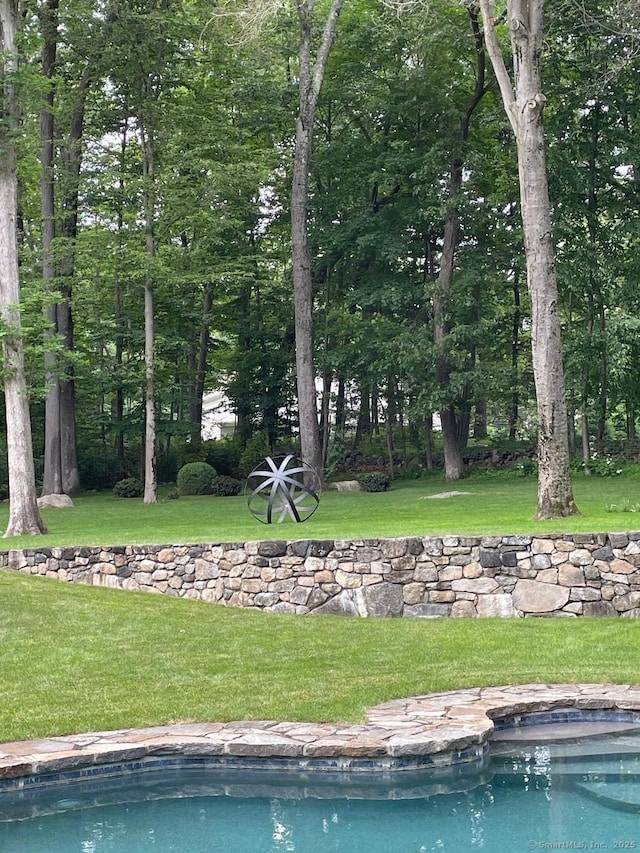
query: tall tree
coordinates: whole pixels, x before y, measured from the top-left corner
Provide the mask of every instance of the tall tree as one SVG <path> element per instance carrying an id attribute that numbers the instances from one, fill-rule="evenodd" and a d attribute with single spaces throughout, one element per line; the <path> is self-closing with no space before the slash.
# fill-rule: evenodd
<path id="1" fill-rule="evenodd" d="M 315 114 L 331 48 L 336 35 L 339 16 L 346 0 L 333 0 L 325 20 L 320 44 L 313 55 L 313 29 L 315 0 L 296 0 L 299 26 L 299 66 L 298 70 L 299 108 L 296 125 L 293 179 L 291 194 L 291 229 L 295 319 L 296 364 L 301 450 L 302 459 L 318 472 L 322 471 L 322 450 L 319 431 L 315 379 L 313 332 L 313 284 L 308 230 L 309 188 Z"/>
<path id="2" fill-rule="evenodd" d="M 145 258 L 143 276 L 144 300 L 144 398 L 145 402 L 144 461 L 144 503 L 155 503 L 157 499 L 156 444 L 156 413 L 155 292 L 158 277 L 157 248 L 157 219 L 158 197 L 157 174 L 158 140 L 161 110 L 160 101 L 168 86 L 169 68 L 179 55 L 179 34 L 170 28 L 171 14 L 177 11 L 174 0 L 149 0 L 135 8 L 121 9 L 118 18 L 119 30 L 128 61 L 126 67 L 120 66 L 114 78 L 130 106 L 137 128 L 140 147 L 142 179 L 141 191 L 142 207 L 141 215 L 144 225 Z"/>
<path id="3" fill-rule="evenodd" d="M 458 137 L 455 141 L 449 176 L 449 189 L 448 210 L 445 217 L 439 273 L 433 294 L 434 336 L 436 347 L 436 378 L 440 387 L 445 392 L 450 383 L 451 367 L 446 351 L 448 337 L 451 331 L 450 323 L 447 317 L 455 269 L 455 258 L 460 229 L 459 199 L 463 182 L 464 150 L 468 142 L 472 116 L 486 92 L 485 81 L 486 60 L 484 42 L 480 27 L 477 5 L 469 3 L 468 10 L 474 40 L 476 57 L 475 86 L 462 112 Z M 440 414 L 444 452 L 445 476 L 447 480 L 459 480 L 463 474 L 463 466 L 461 433 L 468 429 L 464 414 L 457 413 L 454 405 L 450 402 L 441 409 Z"/>
<path id="4" fill-rule="evenodd" d="M 140 115 L 140 139 L 142 152 L 143 190 L 143 202 L 145 229 L 145 244 L 149 260 L 144 279 L 144 344 L 145 366 L 145 428 L 144 451 L 144 503 L 153 503 L 157 502 L 156 445 L 155 352 L 154 281 L 153 259 L 156 255 L 155 216 L 155 153 L 153 124 Z M 149 93 L 144 85 L 144 94 L 148 99 Z"/>
<path id="5" fill-rule="evenodd" d="M 45 417 L 43 493 L 74 493 L 80 489 L 76 435 L 76 396 L 72 355 L 75 345 L 72 305 L 78 220 L 79 190 L 86 101 L 89 92 L 104 71 L 100 58 L 115 18 L 114 8 L 106 7 L 102 16 L 94 16 L 91 9 L 65 5 L 61 13 L 59 0 L 45 0 L 39 11 L 42 42 L 42 74 L 47 83 L 40 112 L 41 160 L 41 204 L 42 274 L 48 298 L 47 311 L 49 346 L 45 354 L 45 365 L 48 373 Z"/>
<path id="6" fill-rule="evenodd" d="M 45 365 L 47 372 L 47 394 L 45 402 L 45 434 L 43 483 L 42 494 L 60 494 L 64 492 L 62 481 L 60 411 L 61 406 L 59 379 L 57 372 L 57 357 L 54 339 L 57 329 L 57 301 L 55 297 L 56 277 L 56 265 L 54 259 L 54 244 L 56 233 L 55 190 L 54 165 L 55 157 L 54 86 L 58 40 L 58 0 L 48 0 L 40 9 L 40 22 L 42 33 L 42 74 L 47 84 L 40 113 L 40 164 L 41 168 L 40 185 L 42 258 L 42 275 L 49 302 L 46 310 L 49 327 L 47 334 L 49 345 L 45 353 Z"/>
<path id="7" fill-rule="evenodd" d="M 538 462 L 539 466 L 537 518 L 561 517 L 578 513 L 571 487 L 566 405 L 554 250 L 547 176 L 543 114 L 545 99 L 541 84 L 544 0 L 508 0 L 507 13 L 511 44 L 515 89 L 512 84 L 496 33 L 495 4 L 492 0 L 480 0 L 487 48 L 498 82 L 504 106 L 517 142 L 521 213 L 523 225 L 528 286 L 531 300 L 532 326 L 532 353 L 537 402 L 538 430 Z"/>
<path id="8" fill-rule="evenodd" d="M 16 226 L 17 222 L 17 174 L 15 138 L 18 116 L 17 93 L 17 4 L 16 0 L 0 0 L 0 41 L 2 100 L 0 111 L 0 308 L 3 328 L 4 384 L 5 388 L 10 504 L 9 520 L 5 535 L 40 534 L 46 531 L 38 510 L 35 484 L 28 390 L 24 367 L 24 356 L 19 306 L 20 298 Z"/>

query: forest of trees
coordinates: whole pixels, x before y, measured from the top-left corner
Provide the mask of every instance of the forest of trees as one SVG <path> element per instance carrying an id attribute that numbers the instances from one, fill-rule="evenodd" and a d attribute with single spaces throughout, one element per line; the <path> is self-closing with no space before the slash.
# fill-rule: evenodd
<path id="1" fill-rule="evenodd" d="M 36 479 L 45 494 L 106 487 L 130 473 L 145 480 L 145 501 L 155 501 L 156 483 L 173 479 L 179 461 L 198 457 L 204 392 L 223 387 L 237 415 L 236 452 L 258 436 L 270 450 L 302 440 L 302 455 L 319 467 L 383 434 L 389 455 L 417 455 L 429 466 L 442 444 L 447 478 L 463 475 L 462 453 L 470 440 L 533 440 L 547 417 L 540 401 L 546 379 L 566 404 L 561 440 L 588 465 L 590 452 L 612 438 L 635 440 L 640 404 L 640 6 L 636 0 L 555 0 L 547 3 L 539 41 L 533 31 L 543 0 L 398 2 L 377 0 L 219 0 L 0 0 L 3 100 L 0 127 L 0 276 L 8 470 L 0 473 L 0 484 Z M 550 217 L 538 242 L 550 251 L 548 264 L 525 233 L 533 167 L 522 163 L 527 150 L 546 153 Z M 542 65 L 541 91 L 524 97 L 544 125 L 545 146 L 528 142 L 520 120 L 529 59 Z M 11 453 L 27 392 L 16 385 L 24 358 L 32 442 Z M 557 289 L 540 291 L 532 278 L 546 264 L 557 280 Z M 21 297 L 6 257 L 16 233 Z M 544 344 L 548 318 L 557 324 L 558 359 Z M 561 512 L 573 511 L 569 485 Z M 6 190 L 15 182 L 15 214 Z M 25 463 L 11 475 L 12 455 Z"/>

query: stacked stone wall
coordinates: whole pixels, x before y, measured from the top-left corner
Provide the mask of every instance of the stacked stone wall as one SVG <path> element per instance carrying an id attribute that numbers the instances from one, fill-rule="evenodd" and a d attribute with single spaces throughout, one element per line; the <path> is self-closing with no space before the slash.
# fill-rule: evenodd
<path id="1" fill-rule="evenodd" d="M 280 613 L 305 614 L 337 614 L 384 617 L 407 617 L 640 616 L 640 532 L 551 536 L 436 537 L 354 540 L 276 540 L 194 545 L 41 548 L 0 552 L 0 568 L 45 576 L 63 581 L 130 590 L 140 590 Z"/>

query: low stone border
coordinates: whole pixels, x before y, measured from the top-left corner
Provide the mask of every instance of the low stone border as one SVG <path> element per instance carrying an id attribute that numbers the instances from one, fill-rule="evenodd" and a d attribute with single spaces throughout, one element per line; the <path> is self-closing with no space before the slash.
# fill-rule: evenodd
<path id="1" fill-rule="evenodd" d="M 541 535 L 412 537 L 358 540 L 275 540 L 195 545 L 135 545 L 104 547 L 62 547 L 0 551 L 0 567 L 75 583 L 145 591 L 279 613 L 428 618 L 448 617 L 609 616 L 640 617 L 640 532 L 616 533 Z"/>
<path id="2" fill-rule="evenodd" d="M 388 701 L 368 711 L 364 725 L 295 723 L 270 721 L 217 723 L 192 723 L 84 734 L 0 744 L 0 791 L 22 786 L 25 778 L 165 755 L 218 757 L 235 765 L 239 759 L 254 760 L 275 768 L 280 761 L 290 768 L 293 763 L 306 769 L 360 771 L 415 769 L 419 767 L 445 767 L 482 758 L 495 721 L 508 718 L 517 722 L 522 715 L 563 710 L 623 712 L 640 712 L 640 685 L 584 684 L 533 685 L 475 688 Z"/>

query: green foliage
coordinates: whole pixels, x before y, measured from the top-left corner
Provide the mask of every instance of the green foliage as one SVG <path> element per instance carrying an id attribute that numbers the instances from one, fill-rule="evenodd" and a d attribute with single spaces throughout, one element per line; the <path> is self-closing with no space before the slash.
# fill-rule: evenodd
<path id="1" fill-rule="evenodd" d="M 81 483 L 84 490 L 99 490 L 112 489 L 116 482 L 132 472 L 136 472 L 137 468 L 133 459 L 127 458 L 127 464 L 131 462 L 131 466 L 121 470 L 116 454 L 111 448 L 80 444 L 78 448 L 78 463 Z"/>
<path id="2" fill-rule="evenodd" d="M 205 461 L 213 467 L 220 476 L 224 475 L 233 477 L 237 474 L 240 460 L 241 448 L 239 442 L 235 439 L 221 439 L 203 442 L 203 448 L 205 451 Z"/>
<path id="3" fill-rule="evenodd" d="M 615 459 L 608 455 L 604 455 L 593 453 L 588 465 L 592 475 L 603 477 L 618 477 L 622 475 L 623 471 L 622 465 Z"/>
<path id="4" fill-rule="evenodd" d="M 345 460 L 346 446 L 344 435 L 334 432 L 329 443 L 325 473 L 328 478 L 338 470 Z"/>
<path id="5" fill-rule="evenodd" d="M 605 506 L 606 511 L 612 513 L 621 513 L 623 512 L 636 513 L 640 512 L 640 502 L 631 502 L 629 499 L 625 498 L 618 504 L 609 504 Z"/>
<path id="6" fill-rule="evenodd" d="M 266 456 L 270 455 L 270 450 L 268 446 L 266 436 L 260 432 L 254 434 L 247 442 L 240 456 L 239 463 L 239 470 L 242 476 L 246 477 Z"/>
<path id="7" fill-rule="evenodd" d="M 519 477 L 530 477 L 537 476 L 538 472 L 538 467 L 537 462 L 529 457 L 524 456 L 518 459 L 514 466 L 514 469 Z"/>
<path id="8" fill-rule="evenodd" d="M 117 26 L 85 4 L 62 7 L 55 86 L 58 165 L 85 71 L 93 85 L 85 117 L 77 240 L 63 235 L 54 240 L 53 258 L 59 271 L 73 258 L 73 274 L 54 283 L 72 287 L 76 347 L 71 359 L 77 394 L 81 482 L 85 489 L 111 488 L 119 478 L 140 472 L 144 374 L 142 283 L 149 272 L 154 277 L 156 384 L 159 444 L 173 448 L 158 454 L 157 479 L 169 484 L 186 463 L 206 462 L 224 476 L 245 475 L 296 428 L 294 346 L 287 200 L 291 181 L 289 148 L 294 91 L 289 63 L 296 50 L 295 14 L 282 13 L 250 46 L 237 37 L 235 16 L 219 16 L 212 28 L 207 4 L 167 4 L 165 9 L 146 1 L 120 8 Z M 425 420 L 440 407 L 451 404 L 459 415 L 485 403 L 490 435 L 534 432 L 528 296 L 523 265 L 513 145 L 504 112 L 491 88 L 472 117 L 466 144 L 460 145 L 461 118 L 476 83 L 476 52 L 465 4 L 441 3 L 403 15 L 370 0 L 345 5 L 318 108 L 309 217 L 316 315 L 316 361 L 320 371 L 344 382 L 347 423 L 354 423 L 365 398 L 372 414 L 359 433 L 359 449 L 376 458 L 361 465 L 381 467 L 389 454 L 384 441 L 369 451 L 367 436 L 384 434 L 383 411 L 396 418 L 394 465 L 423 453 Z M 639 54 L 628 46 L 637 38 L 638 16 L 605 27 L 607 16 L 636 5 L 588 2 L 593 25 L 585 30 L 578 3 L 550 7 L 545 53 L 549 163 L 563 323 L 568 402 L 579 415 L 584 408 L 600 448 L 615 413 L 617 436 L 632 436 L 640 409 L 639 262 L 636 187 L 630 165 L 640 163 L 637 82 Z M 37 15 L 23 17 L 20 154 L 22 319 L 37 453 L 42 445 L 43 346 L 59 355 L 62 340 L 42 335 L 47 297 L 41 279 L 38 116 L 48 83 L 38 71 L 42 46 Z M 199 442 L 191 422 L 200 342 L 209 347 L 205 389 L 225 387 L 238 415 L 241 441 Z M 447 296 L 445 340 L 435 346 L 433 312 L 444 219 L 452 205 L 446 186 L 453 154 L 463 156 L 464 182 L 454 202 L 461 222 L 454 281 Z M 152 124 L 156 157 L 155 181 L 142 180 L 139 119 Z M 152 261 L 145 248 L 142 195 L 151 188 L 159 250 Z M 352 435 L 330 439 L 328 472 L 346 471 Z M 446 356 L 451 374 L 439 388 L 433 369 L 436 354 Z M 619 476 L 617 468 L 595 458 L 589 466 L 596 476 Z M 62 167 L 56 193 L 62 210 L 68 189 Z M 111 448 L 123 436 L 127 458 L 119 463 Z M 527 478 L 534 473 L 525 461 L 514 470 Z M 518 406 L 518 424 L 511 423 L 512 405 Z M 140 101 L 150 79 L 153 91 Z"/>
<path id="9" fill-rule="evenodd" d="M 137 498 L 142 496 L 144 492 L 144 485 L 139 479 L 132 477 L 121 479 L 113 486 L 113 493 L 116 497 L 123 498 Z"/>
<path id="10" fill-rule="evenodd" d="M 409 465 L 397 468 L 394 472 L 394 480 L 417 480 L 425 478 L 429 476 L 438 476 L 440 472 L 430 471 L 420 464 L 411 464 Z"/>
<path id="11" fill-rule="evenodd" d="M 572 462 L 571 466 L 573 471 L 582 470 L 587 470 L 592 476 L 601 477 L 620 477 L 624 472 L 625 466 L 625 462 L 609 454 L 602 454 L 594 452 L 587 463 L 582 458 L 576 457 Z"/>
<path id="12" fill-rule="evenodd" d="M 214 484 L 217 476 L 215 469 L 206 462 L 192 462 L 183 466 L 178 473 L 177 478 L 177 488 L 181 496 L 190 495 L 209 495 L 213 493 Z"/>
<path id="13" fill-rule="evenodd" d="M 373 471 L 359 475 L 357 478 L 362 490 L 368 492 L 384 492 L 390 489 L 391 485 L 391 477 L 388 473 L 380 471 Z"/>
<path id="14" fill-rule="evenodd" d="M 179 444 L 174 450 L 178 471 L 184 466 L 190 463 L 197 462 L 208 462 L 206 448 L 206 443 L 201 441 L 188 441 Z"/>
<path id="15" fill-rule="evenodd" d="M 233 497 L 239 495 L 242 489 L 242 482 L 236 478 L 225 475 L 219 475 L 215 480 L 213 485 L 212 492 L 213 495 L 221 497 Z"/>
<path id="16" fill-rule="evenodd" d="M 156 462 L 156 475 L 158 484 L 173 483 L 176 481 L 177 473 L 179 469 L 177 452 L 170 450 L 157 453 Z"/>

